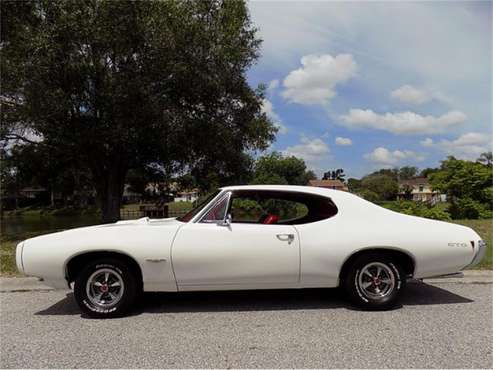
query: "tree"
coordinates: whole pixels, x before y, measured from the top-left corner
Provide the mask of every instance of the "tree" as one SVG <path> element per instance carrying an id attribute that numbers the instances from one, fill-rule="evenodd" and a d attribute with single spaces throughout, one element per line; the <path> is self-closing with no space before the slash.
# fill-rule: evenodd
<path id="1" fill-rule="evenodd" d="M 344 182 L 345 175 L 343 169 L 336 169 L 338 170 L 329 171 L 324 173 L 323 178 L 323 180 L 329 180 L 327 179 L 335 180 L 339 180 Z"/>
<path id="2" fill-rule="evenodd" d="M 273 139 L 276 130 L 261 110 L 263 91 L 250 88 L 244 75 L 258 56 L 260 42 L 251 24 L 245 3 L 238 1 L 102 1 L 96 0 L 83 2 L 42 0 L 23 2 L 1 1 L 2 45 L 2 139 L 7 140 L 21 140 L 34 146 L 38 141 L 62 154 L 76 165 L 89 171 L 100 202 L 104 223 L 117 220 L 127 171 L 157 164 L 166 176 L 181 168 L 189 168 L 193 174 L 203 176 L 204 172 L 216 179 L 231 178 L 240 173 L 248 161 L 247 151 L 266 148 Z"/>
<path id="3" fill-rule="evenodd" d="M 480 157 L 477 160 L 477 162 L 487 165 L 489 167 L 491 167 L 493 164 L 493 153 L 491 151 L 487 152 L 481 153 Z"/>
<path id="4" fill-rule="evenodd" d="M 270 154 L 259 158 L 255 164 L 254 177 L 251 183 L 254 184 L 279 184 L 302 185 L 307 185 L 310 180 L 316 178 L 315 174 L 306 168 L 305 162 L 303 160 L 293 156 L 284 156 L 278 152 L 274 152 Z"/>
<path id="5" fill-rule="evenodd" d="M 400 180 L 406 180 L 415 177 L 418 173 L 418 168 L 414 166 L 405 166 L 400 168 L 399 169 L 398 176 Z"/>
<path id="6" fill-rule="evenodd" d="M 437 168 L 426 168 L 422 170 L 421 171 L 419 175 L 420 177 L 424 177 L 427 178 L 432 174 L 440 170 Z"/>
<path id="7" fill-rule="evenodd" d="M 456 159 L 450 155 L 446 160 L 442 161 L 439 171 L 431 175 L 429 180 L 434 190 L 436 190 L 447 195 L 450 200 L 465 198 L 488 204 L 489 200 L 485 190 L 493 185 L 493 171 L 486 165 L 480 163 Z"/>
<path id="8" fill-rule="evenodd" d="M 361 179 L 361 184 L 362 188 L 370 191 L 378 196 L 378 200 L 394 200 L 398 192 L 398 184 L 396 180 L 391 176 L 387 174 L 381 174 L 377 173 L 375 174 L 371 174 L 366 176 Z"/>
<path id="9" fill-rule="evenodd" d="M 350 178 L 347 181 L 348 188 L 351 193 L 358 193 L 361 188 L 361 181 L 360 179 Z"/>
<path id="10" fill-rule="evenodd" d="M 41 187 L 46 189 L 50 196 L 45 199 L 41 204 L 55 206 L 55 194 L 60 195 L 64 205 L 68 204 L 78 206 L 81 199 L 81 190 L 90 188 L 89 177 L 88 172 L 80 168 L 67 158 L 51 148 L 42 144 L 36 145 L 15 145 L 7 150 L 3 149 L 2 168 L 3 175 L 1 181 L 2 188 L 8 196 L 17 198 L 20 190 L 25 187 Z"/>
<path id="11" fill-rule="evenodd" d="M 389 177 L 396 181 L 398 180 L 399 172 L 400 171 L 396 168 L 392 168 L 394 169 L 381 169 L 376 171 L 366 176 L 377 175 L 384 175 Z"/>

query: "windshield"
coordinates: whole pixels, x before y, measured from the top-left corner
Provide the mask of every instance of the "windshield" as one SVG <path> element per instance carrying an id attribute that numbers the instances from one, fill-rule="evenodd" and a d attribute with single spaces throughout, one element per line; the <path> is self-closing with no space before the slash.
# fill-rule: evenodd
<path id="1" fill-rule="evenodd" d="M 215 190 L 217 191 L 212 192 L 209 196 L 205 197 L 205 199 L 201 201 L 199 200 L 197 206 L 183 216 L 177 218 L 177 220 L 183 222 L 187 222 L 191 220 L 194 216 L 200 212 L 203 208 L 205 206 L 215 197 L 220 193 L 220 190 Z"/>

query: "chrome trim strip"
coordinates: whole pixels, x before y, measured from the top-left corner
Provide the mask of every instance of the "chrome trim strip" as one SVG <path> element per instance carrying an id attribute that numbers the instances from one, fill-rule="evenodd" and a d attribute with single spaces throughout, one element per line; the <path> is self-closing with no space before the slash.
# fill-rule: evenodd
<path id="1" fill-rule="evenodd" d="M 231 195 L 232 193 L 231 191 L 227 191 L 224 195 L 224 193 L 220 193 L 219 195 L 223 194 L 222 195 L 222 196 L 215 201 L 211 201 L 211 203 L 207 206 L 205 211 L 201 212 L 200 218 L 196 221 L 193 222 L 202 222 L 202 220 L 206 215 L 210 209 L 211 209 L 217 204 L 221 202 L 226 198 L 227 198 L 227 202 L 226 211 L 222 220 L 217 220 L 203 223 L 211 223 L 215 224 L 219 221 L 225 222 L 224 221 L 228 213 L 229 208 L 231 199 Z"/>
<path id="2" fill-rule="evenodd" d="M 208 204 L 203 207 L 201 211 L 196 214 L 189 222 L 190 223 L 194 223 L 199 222 L 199 221 L 206 212 L 215 204 L 217 200 L 223 196 L 225 192 L 222 189 Z"/>

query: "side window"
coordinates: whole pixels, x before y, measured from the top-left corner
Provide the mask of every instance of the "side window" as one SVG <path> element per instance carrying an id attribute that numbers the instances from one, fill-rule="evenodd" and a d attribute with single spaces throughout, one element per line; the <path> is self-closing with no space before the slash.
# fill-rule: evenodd
<path id="1" fill-rule="evenodd" d="M 262 207 L 257 200 L 246 197 L 240 197 L 233 197 L 231 205 L 230 213 L 232 217 L 232 222 L 241 223 L 257 223 L 260 219 L 264 213 Z"/>
<path id="2" fill-rule="evenodd" d="M 223 220 L 225 217 L 228 205 L 229 197 L 229 195 L 226 195 L 219 200 L 203 217 L 200 222 L 211 223 Z"/>
<path id="3" fill-rule="evenodd" d="M 294 200 L 290 200 L 274 198 L 270 198 L 260 201 L 268 217 L 262 222 L 266 223 L 270 222 L 264 222 L 272 218 L 276 219 L 278 221 L 275 223 L 288 223 L 295 220 L 300 219 L 304 217 L 308 214 L 308 209 L 306 205 L 302 203 L 298 202 Z"/>
<path id="4" fill-rule="evenodd" d="M 230 211 L 233 223 L 279 224 L 294 224 L 301 220 L 305 219 L 309 214 L 309 207 L 302 200 L 290 197 L 290 193 L 283 192 L 251 191 L 235 192 L 232 198 Z"/>

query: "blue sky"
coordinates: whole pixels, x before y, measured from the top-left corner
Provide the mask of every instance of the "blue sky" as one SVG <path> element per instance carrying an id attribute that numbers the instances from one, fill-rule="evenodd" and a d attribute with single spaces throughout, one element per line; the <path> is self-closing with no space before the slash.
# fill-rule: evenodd
<path id="1" fill-rule="evenodd" d="M 467 159 L 476 159 L 480 153 L 492 149 L 492 2 L 258 2 L 249 2 L 251 17 L 263 41 L 260 60 L 247 74 L 252 87 L 262 83 L 269 86 L 263 109 L 280 128 L 277 138 L 270 149 L 301 157 L 319 174 L 328 169 L 343 168 L 349 177 L 359 177 L 375 169 L 411 165 L 421 168 L 439 165 L 439 161 L 449 155 Z"/>

